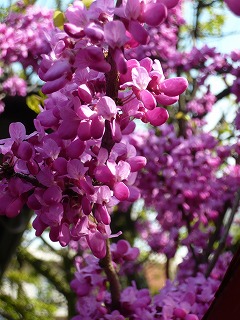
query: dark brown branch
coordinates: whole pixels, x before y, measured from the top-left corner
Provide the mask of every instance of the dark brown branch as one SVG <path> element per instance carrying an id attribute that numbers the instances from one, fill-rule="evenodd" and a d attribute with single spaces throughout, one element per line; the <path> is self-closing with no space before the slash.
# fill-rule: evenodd
<path id="1" fill-rule="evenodd" d="M 121 288 L 118 276 L 113 266 L 109 239 L 106 239 L 106 245 L 107 249 L 106 256 L 100 260 L 99 264 L 104 270 L 108 279 L 110 287 L 110 291 L 112 300 L 111 307 L 112 310 L 120 310 L 120 298 Z M 105 74 L 106 80 L 106 95 L 116 101 L 118 97 L 119 81 L 119 75 L 114 57 L 114 50 L 109 47 L 108 50 L 107 62 L 111 65 L 111 70 Z M 111 150 L 115 143 L 112 136 L 111 123 L 107 119 L 105 122 L 105 133 L 104 133 L 101 146 L 107 149 L 110 154 Z M 120 6 L 122 2 L 121 0 L 117 0 L 116 8 Z M 114 19 L 118 19 L 118 17 L 114 16 Z"/>
<path id="2" fill-rule="evenodd" d="M 215 226 L 215 230 L 211 235 L 209 239 L 208 244 L 206 250 L 204 250 L 203 256 L 201 260 L 202 263 L 206 263 L 213 249 L 214 243 L 218 240 L 219 240 L 221 228 L 223 223 L 224 218 L 229 207 L 229 203 L 228 201 L 225 205 L 224 209 L 222 214 L 220 214 L 216 222 Z"/>
<path id="3" fill-rule="evenodd" d="M 230 94 L 231 92 L 230 87 L 225 88 L 223 91 L 222 91 L 216 95 L 216 100 L 218 101 L 224 98 Z"/>
<path id="4" fill-rule="evenodd" d="M 21 179 L 26 181 L 27 182 L 31 183 L 33 186 L 42 188 L 46 189 L 46 186 L 42 185 L 36 178 L 29 176 L 25 174 L 19 173 L 14 173 L 14 176 L 21 178 Z"/>
<path id="5" fill-rule="evenodd" d="M 170 279 L 170 259 L 167 257 L 165 268 L 166 279 Z"/>
<path id="6" fill-rule="evenodd" d="M 225 228 L 224 233 L 219 243 L 218 247 L 215 252 L 212 259 L 209 264 L 206 273 L 206 277 L 208 277 L 213 269 L 221 253 L 224 248 L 229 231 L 235 215 L 238 209 L 240 198 L 240 189 L 239 189 L 236 194 L 232 208 L 228 221 Z"/>
<path id="7" fill-rule="evenodd" d="M 107 252 L 105 257 L 101 259 L 99 263 L 106 273 L 107 279 L 109 281 L 111 297 L 112 298 L 111 309 L 114 310 L 120 310 L 120 298 L 121 288 L 118 276 L 116 271 L 113 266 L 112 262 L 112 258 L 110 248 L 109 238 L 106 241 L 107 248 Z"/>

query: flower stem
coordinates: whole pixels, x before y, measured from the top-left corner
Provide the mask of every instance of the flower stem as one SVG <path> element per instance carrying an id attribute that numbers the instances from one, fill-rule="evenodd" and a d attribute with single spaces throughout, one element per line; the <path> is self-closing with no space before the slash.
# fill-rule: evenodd
<path id="1" fill-rule="evenodd" d="M 99 265 L 103 268 L 105 272 L 110 286 L 110 290 L 112 301 L 111 306 L 111 310 L 120 310 L 120 298 L 121 286 L 119 280 L 119 278 L 115 269 L 112 262 L 112 258 L 110 248 L 110 243 L 108 238 L 106 241 L 107 248 L 107 252 L 105 257 L 101 259 Z"/>

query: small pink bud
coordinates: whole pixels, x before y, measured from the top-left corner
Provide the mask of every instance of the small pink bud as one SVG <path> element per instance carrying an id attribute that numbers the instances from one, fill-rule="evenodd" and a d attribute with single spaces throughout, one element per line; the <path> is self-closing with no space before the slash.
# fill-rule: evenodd
<path id="1" fill-rule="evenodd" d="M 181 319 L 185 319 L 186 314 L 187 314 L 185 310 L 181 308 L 175 308 L 174 311 L 174 316 L 176 316 L 176 317 Z"/>
<path id="2" fill-rule="evenodd" d="M 79 158 L 80 155 L 84 152 L 85 148 L 85 142 L 79 139 L 75 139 L 66 149 L 66 153 L 67 157 L 72 158 L 70 159 L 75 159 Z"/>
<path id="3" fill-rule="evenodd" d="M 77 133 L 80 140 L 85 141 L 90 140 L 91 136 L 91 130 L 90 132 L 91 126 L 90 121 L 84 121 L 86 120 L 82 121 L 81 122 L 78 127 Z"/>
<path id="4" fill-rule="evenodd" d="M 6 211 L 5 213 L 8 218 L 12 218 L 17 216 L 20 212 L 24 204 L 22 200 L 19 198 L 18 198 L 14 200 L 7 206 Z"/>
<path id="5" fill-rule="evenodd" d="M 59 90 L 63 88 L 68 81 L 66 78 L 66 75 L 63 75 L 63 76 L 53 81 L 49 81 L 45 84 L 44 84 L 42 88 L 42 92 L 45 94 L 50 94 Z"/>
<path id="6" fill-rule="evenodd" d="M 91 118 L 91 135 L 94 139 L 98 139 L 102 137 L 104 133 L 105 129 L 105 121 L 103 117 L 95 115 L 95 116 Z"/>
<path id="7" fill-rule="evenodd" d="M 106 240 L 102 234 L 98 231 L 97 230 L 94 232 L 90 232 L 86 237 L 88 244 L 93 253 L 97 258 L 101 259 L 106 256 Z"/>
<path id="8" fill-rule="evenodd" d="M 155 98 L 157 102 L 164 106 L 169 106 L 175 103 L 179 100 L 179 96 L 174 97 L 170 97 L 162 93 L 163 94 L 156 95 Z"/>
<path id="9" fill-rule="evenodd" d="M 156 109 L 150 110 L 146 113 L 146 117 L 149 122 L 154 126 L 159 126 L 165 123 L 167 120 L 169 116 L 167 110 L 161 107 L 157 107 Z"/>
<path id="10" fill-rule="evenodd" d="M 135 172 L 141 170 L 146 164 L 146 158 L 142 156 L 137 156 L 130 158 L 127 160 L 131 167 L 131 172 Z"/>
<path id="11" fill-rule="evenodd" d="M 160 0 L 161 3 L 165 5 L 168 9 L 170 9 L 174 7 L 178 4 L 180 0 Z"/>
<path id="12" fill-rule="evenodd" d="M 91 203 L 85 195 L 84 195 L 81 202 L 83 212 L 85 215 L 89 215 L 90 214 L 92 210 L 92 206 Z"/>
<path id="13" fill-rule="evenodd" d="M 57 171 L 57 174 L 62 175 L 68 174 L 67 173 L 67 161 L 66 159 L 62 157 L 58 157 L 55 161 L 54 159 L 53 166 L 53 170 Z"/>
<path id="14" fill-rule="evenodd" d="M 111 221 L 111 219 L 107 209 L 106 206 L 98 205 L 96 205 L 96 209 L 98 212 L 102 222 L 106 225 L 109 225 Z"/>
<path id="15" fill-rule="evenodd" d="M 143 16 L 144 21 L 150 26 L 157 26 L 163 22 L 166 19 L 167 15 L 167 10 L 166 6 L 161 3 L 150 3 L 146 5 L 145 8 Z"/>
<path id="16" fill-rule="evenodd" d="M 147 44 L 149 40 L 149 34 L 143 26 L 137 21 L 130 21 L 129 24 L 129 31 L 132 35 L 135 40 L 139 43 L 143 45 Z"/>
<path id="17" fill-rule="evenodd" d="M 33 150 L 31 146 L 27 141 L 24 141 L 20 143 L 17 153 L 20 159 L 21 158 L 23 160 L 27 161 L 31 159 L 33 152 Z"/>
<path id="18" fill-rule="evenodd" d="M 68 245 L 70 241 L 70 234 L 69 225 L 67 223 L 63 223 L 60 228 L 59 237 L 58 239 L 60 244 L 64 247 Z"/>
<path id="19" fill-rule="evenodd" d="M 65 23 L 64 26 L 64 31 L 69 35 L 74 38 L 80 38 L 85 36 L 85 33 L 81 27 L 77 27 L 77 26 L 71 23 Z"/>
<path id="20" fill-rule="evenodd" d="M 139 93 L 139 98 L 143 103 L 146 108 L 150 110 L 154 109 L 156 106 L 156 100 L 152 94 L 153 93 L 151 93 L 147 90 L 141 90 Z"/>
<path id="21" fill-rule="evenodd" d="M 86 84 L 81 84 L 78 88 L 78 94 L 81 100 L 85 102 L 86 103 L 90 103 L 92 100 L 92 94 L 89 88 Z"/>
<path id="22" fill-rule="evenodd" d="M 66 60 L 57 60 L 59 61 L 55 61 L 53 64 L 44 75 L 44 76 L 42 79 L 42 80 L 47 81 L 52 81 L 62 77 L 65 73 L 65 76 L 70 70 L 70 65 L 68 61 Z"/>
<path id="23" fill-rule="evenodd" d="M 29 173 L 33 175 L 34 176 L 36 176 L 39 171 L 39 167 L 37 163 L 32 159 L 30 159 L 27 163 L 27 167 L 29 171 Z"/>
<path id="24" fill-rule="evenodd" d="M 117 199 L 121 201 L 124 201 L 128 199 L 130 194 L 128 187 L 122 182 L 117 182 L 116 184 L 115 182 L 114 189 L 114 194 Z"/>
<path id="25" fill-rule="evenodd" d="M 129 243 L 125 240 L 119 240 L 117 243 L 117 251 L 120 255 L 124 255 L 130 248 L 130 247 Z"/>
<path id="26" fill-rule="evenodd" d="M 188 86 L 188 82 L 185 78 L 181 77 L 175 77 L 177 78 L 173 78 L 165 80 L 161 83 L 160 84 L 160 89 L 164 94 L 168 96 L 173 97 L 177 96 L 181 94 L 186 90 Z"/>
<path id="27" fill-rule="evenodd" d="M 99 116 L 100 114 L 104 119 L 109 120 L 116 117 L 117 112 L 117 108 L 115 103 L 114 100 L 107 96 L 103 96 L 99 101 L 96 106 L 97 106 L 97 111 Z"/>

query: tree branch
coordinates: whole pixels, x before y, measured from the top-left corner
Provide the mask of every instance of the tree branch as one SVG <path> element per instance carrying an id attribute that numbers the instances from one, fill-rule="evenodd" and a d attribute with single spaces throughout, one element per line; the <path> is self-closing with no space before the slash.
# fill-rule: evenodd
<path id="1" fill-rule="evenodd" d="M 219 244 L 219 245 L 214 254 L 212 259 L 209 264 L 205 275 L 208 277 L 213 269 L 225 245 L 226 240 L 232 223 L 235 215 L 238 209 L 240 198 L 240 189 L 239 189 L 236 194 L 232 208 L 228 221 L 225 228 L 223 236 L 220 241 Z"/>
<path id="2" fill-rule="evenodd" d="M 224 98 L 230 94 L 231 92 L 230 87 L 225 88 L 223 91 L 222 91 L 216 95 L 216 100 L 218 101 Z"/>
<path id="3" fill-rule="evenodd" d="M 105 257 L 100 260 L 99 264 L 104 270 L 106 274 L 107 278 L 108 282 L 109 281 L 111 297 L 112 298 L 111 309 L 114 310 L 120 310 L 120 296 L 121 288 L 118 276 L 116 271 L 112 263 L 112 258 L 110 248 L 109 238 L 106 241 L 107 248 L 107 252 Z"/>

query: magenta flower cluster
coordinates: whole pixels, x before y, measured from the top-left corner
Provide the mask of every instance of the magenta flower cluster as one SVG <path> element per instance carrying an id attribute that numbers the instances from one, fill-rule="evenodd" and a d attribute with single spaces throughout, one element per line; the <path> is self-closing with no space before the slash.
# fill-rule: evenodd
<path id="1" fill-rule="evenodd" d="M 240 99 L 240 51 L 234 51 L 228 55 L 219 53 L 206 45 L 201 48 L 195 47 L 188 52 L 177 52 L 179 26 L 183 24 L 180 0 L 124 0 L 118 7 L 114 0 L 96 0 L 87 9 L 81 1 L 76 1 L 67 9 L 62 30 L 53 28 L 51 11 L 38 11 L 31 7 L 27 8 L 25 13 L 12 13 L 0 26 L 0 58 L 6 65 L 18 61 L 23 67 L 32 66 L 34 71 L 39 67 L 38 73 L 41 80 L 45 82 L 41 90 L 47 96 L 43 107 L 34 122 L 36 131 L 28 135 L 22 123 L 12 123 L 9 128 L 10 138 L 0 140 L 0 151 L 2 158 L 0 169 L 0 214 L 12 218 L 18 216 L 25 204 L 35 212 L 33 226 L 38 237 L 47 229 L 51 240 L 84 253 L 76 259 L 76 272 L 70 286 L 77 296 L 77 315 L 72 319 L 133 320 L 200 320 L 213 298 L 231 258 L 231 253 L 223 253 L 207 279 L 209 257 L 214 251 L 214 243 L 210 241 L 212 234 L 216 235 L 215 243 L 224 234 L 224 226 L 218 227 L 227 215 L 227 210 L 233 206 L 235 195 L 240 186 L 240 166 L 235 160 L 240 154 L 239 141 L 227 146 L 220 144 L 214 136 L 196 127 L 205 123 L 204 117 L 221 97 L 212 93 L 208 78 L 214 75 L 220 75 L 228 85 L 228 73 L 232 76 L 232 86 L 226 89 L 226 95 L 233 93 L 238 103 Z M 136 227 L 142 239 L 146 241 L 152 251 L 165 255 L 168 262 L 175 256 L 179 246 L 185 246 L 188 252 L 177 273 L 176 281 L 168 281 L 164 289 L 152 299 L 149 289 L 138 289 L 135 282 L 123 289 L 118 288 L 118 307 L 114 298 L 112 279 L 114 272 L 123 278 L 138 271 L 137 259 L 140 251 L 122 239 L 108 247 L 108 238 L 120 236 L 122 229 L 112 235 L 111 226 L 112 214 L 118 214 L 116 208 L 129 208 L 140 196 L 144 199 L 146 210 L 155 210 L 156 218 L 153 222 L 137 220 Z M 179 131 L 172 125 L 165 124 L 169 116 L 167 107 L 177 102 L 189 85 L 184 77 L 171 77 L 180 70 L 193 80 L 186 95 L 185 104 L 179 102 Z M 0 67 L 0 75 L 3 79 L 1 89 L 7 95 L 26 95 L 26 83 L 15 75 L 7 78 Z M 135 132 L 136 120 L 153 127 L 162 126 L 142 133 Z M 229 7 L 237 14 L 235 0 L 228 0 Z M 239 111 L 235 120 L 236 128 L 240 128 Z M 233 236 L 227 236 L 227 245 L 233 245 Z M 186 121 L 189 114 L 194 120 Z"/>
<path id="2" fill-rule="evenodd" d="M 120 310 L 109 311 L 111 299 L 106 287 L 106 279 L 99 264 L 99 260 L 93 256 L 87 255 L 77 258 L 76 263 L 77 269 L 74 280 L 71 282 L 71 286 L 78 298 L 77 303 L 78 315 L 73 318 L 73 320 L 101 319 L 112 320 L 136 319 L 140 320 L 144 319 L 151 320 L 155 319 L 166 320 L 197 320 L 201 319 L 214 297 L 214 295 L 219 286 L 232 257 L 231 253 L 224 253 L 219 259 L 208 280 L 203 274 L 204 267 L 194 276 L 179 278 L 177 277 L 175 281 L 168 280 L 165 286 L 160 292 L 152 298 L 148 289 L 137 289 L 135 283 L 127 287 L 122 291 L 120 301 L 121 305 Z M 134 261 L 138 255 L 137 248 L 132 248 L 125 240 L 121 240 L 111 247 L 113 257 L 114 267 L 118 270 L 123 267 L 129 261 Z M 185 263 L 179 266 L 180 271 L 185 268 Z M 122 256 L 120 260 L 116 257 Z"/>
<path id="3" fill-rule="evenodd" d="M 31 65 L 37 72 L 38 65 L 38 61 L 41 55 L 41 54 L 50 52 L 50 45 L 46 35 L 54 29 L 52 18 L 53 18 L 53 11 L 47 9 L 39 8 L 32 6 L 27 6 L 23 11 L 20 7 L 25 5 L 19 1 L 16 5 L 19 6 L 19 11 L 11 12 L 1 24 L 0 22 L 0 57 L 1 61 L 8 65 L 14 62 L 20 62 L 24 68 Z"/>
<path id="4" fill-rule="evenodd" d="M 48 37 L 54 34 L 53 15 L 53 11 L 32 6 L 26 6 L 22 1 L 18 1 L 15 5 L 16 7 L 16 11 L 10 11 L 4 20 L 0 24 L 0 60 L 1 64 L 0 75 L 0 114 L 4 111 L 5 104 L 3 100 L 7 96 L 20 96 L 25 97 L 27 93 L 37 88 L 37 86 L 31 84 L 32 75 L 38 71 L 39 63 L 41 59 L 41 54 L 46 54 L 50 52 L 51 48 Z"/>
<path id="5" fill-rule="evenodd" d="M 188 229 L 188 238 L 181 241 L 183 245 L 195 247 L 197 256 L 206 245 L 210 230 L 202 232 L 205 225 L 208 229 L 210 221 L 216 222 L 218 218 L 225 214 L 227 203 L 230 208 L 234 200 L 234 195 L 240 186 L 240 165 L 227 165 L 226 161 L 231 154 L 239 153 L 239 143 L 228 146 L 219 146 L 216 139 L 210 133 L 202 133 L 189 136 L 185 139 L 177 136 L 172 125 L 163 125 L 157 137 L 154 131 L 149 131 L 133 134 L 131 138 L 137 148 L 137 152 L 148 159 L 145 169 L 138 175 L 137 184 L 141 191 L 141 196 L 145 201 L 145 205 L 157 212 L 156 218 L 159 224 L 147 225 L 139 229 L 143 236 L 154 251 L 165 254 L 170 258 L 175 255 L 181 236 L 179 232 L 183 226 Z M 198 230 L 202 226 L 202 231 Z M 149 143 L 145 143 L 146 139 Z"/>
<path id="6" fill-rule="evenodd" d="M 77 295 L 77 307 L 78 315 L 72 319 L 74 320 L 101 319 L 118 319 L 119 312 L 115 310 L 111 316 L 109 311 L 109 307 L 111 303 L 111 298 L 107 288 L 107 280 L 99 263 L 99 259 L 98 259 L 92 255 L 86 253 L 81 257 L 77 257 L 76 262 L 76 270 L 75 277 L 71 283 L 71 287 Z M 139 249 L 134 247 L 132 248 L 126 240 L 120 240 L 116 243 L 111 245 L 111 251 L 114 268 L 119 272 L 128 264 L 131 263 L 132 268 L 134 268 L 134 262 L 139 254 Z M 123 291 L 121 300 L 124 305 L 124 297 L 128 297 Z M 121 315 L 120 320 L 124 319 Z"/>
<path id="7" fill-rule="evenodd" d="M 39 71 L 40 78 L 46 82 L 42 89 L 43 93 L 48 94 L 43 111 L 37 117 L 35 121 L 36 132 L 27 136 L 23 125 L 19 123 L 10 124 L 10 138 L 1 141 L 1 152 L 4 156 L 2 168 L 1 197 L 2 206 L 0 213 L 12 217 L 18 215 L 25 202 L 36 214 L 33 224 L 38 236 L 49 226 L 51 241 L 59 241 L 64 247 L 71 241 L 85 237 L 94 255 L 102 259 L 106 254 L 106 239 L 113 236 L 110 229 L 111 213 L 115 205 L 122 201 L 134 202 L 139 196 L 139 191 L 134 185 L 138 171 L 146 165 L 145 157 L 137 156 L 134 146 L 128 142 L 127 137 L 136 128 L 133 119 L 140 119 L 153 125 L 161 125 L 168 119 L 168 112 L 163 106 L 169 105 L 177 101 L 180 94 L 184 92 L 188 84 L 184 78 L 165 79 L 159 61 L 146 58 L 139 62 L 133 59 L 127 61 L 124 56 L 124 46 L 130 47 L 132 38 L 140 44 L 146 42 L 148 37 L 142 24 L 158 25 L 166 18 L 167 7 L 160 2 L 146 3 L 140 8 L 140 2 L 128 1 L 118 8 L 114 8 L 114 1 L 95 1 L 87 11 L 82 2 L 77 1 L 66 10 L 67 21 L 64 26 L 65 32 L 54 33 L 51 38 L 52 52 L 48 55 L 43 53 Z M 112 85 L 109 79 L 114 72 L 115 67 L 119 75 L 113 79 L 116 95 L 108 87 Z M 159 9 L 155 20 L 151 21 L 152 11 Z M 113 14 L 118 15 L 120 20 L 113 20 Z M 11 170 L 15 177 L 7 175 Z M 114 58 L 114 63 L 109 60 Z"/>

